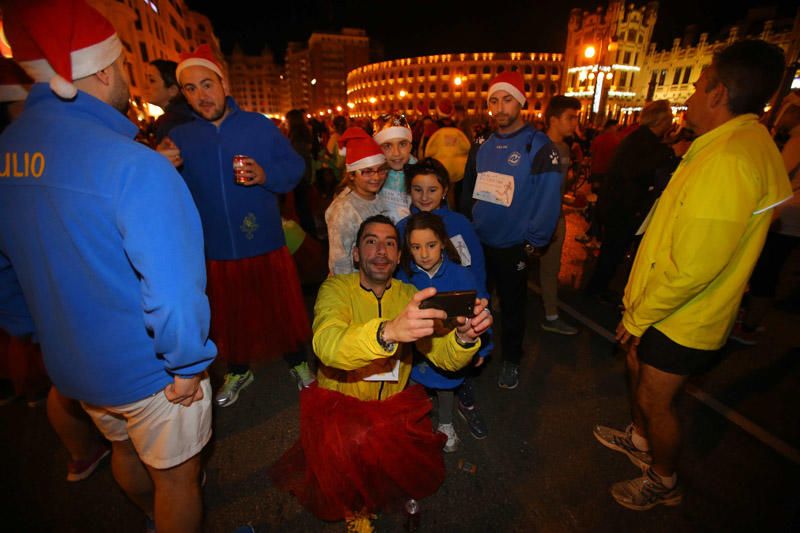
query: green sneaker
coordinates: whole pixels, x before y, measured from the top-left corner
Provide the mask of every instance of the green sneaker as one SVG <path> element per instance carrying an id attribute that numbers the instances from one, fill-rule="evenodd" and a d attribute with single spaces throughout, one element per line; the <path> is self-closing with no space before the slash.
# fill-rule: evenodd
<path id="1" fill-rule="evenodd" d="M 312 373 L 307 362 L 303 362 L 290 369 L 290 373 L 296 381 L 299 390 L 309 387 L 316 379 Z"/>
<path id="2" fill-rule="evenodd" d="M 683 493 L 679 485 L 669 488 L 664 485 L 652 468 L 648 468 L 640 478 L 615 483 L 611 488 L 611 493 L 614 499 L 621 505 L 629 509 L 642 511 L 651 509 L 657 505 L 676 506 L 682 502 Z"/>
<path id="3" fill-rule="evenodd" d="M 239 393 L 253 382 L 254 378 L 252 373 L 249 369 L 245 374 L 239 374 L 229 373 L 225 375 L 224 383 L 217 393 L 215 397 L 216 404 L 220 407 L 227 407 L 233 405 L 238 399 Z"/>

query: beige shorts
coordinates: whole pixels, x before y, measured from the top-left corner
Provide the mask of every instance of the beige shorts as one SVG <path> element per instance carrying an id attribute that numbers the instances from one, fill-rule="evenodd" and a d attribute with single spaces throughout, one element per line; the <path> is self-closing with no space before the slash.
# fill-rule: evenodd
<path id="1" fill-rule="evenodd" d="M 179 465 L 199 453 L 211 438 L 211 404 L 212 392 L 209 378 L 206 376 L 201 382 L 204 398 L 187 407 L 169 402 L 162 390 L 142 400 L 120 406 L 104 407 L 90 405 L 82 402 L 82 406 L 91 417 L 95 424 L 109 441 L 122 441 L 130 439 L 142 462 L 153 468 L 164 469 Z"/>

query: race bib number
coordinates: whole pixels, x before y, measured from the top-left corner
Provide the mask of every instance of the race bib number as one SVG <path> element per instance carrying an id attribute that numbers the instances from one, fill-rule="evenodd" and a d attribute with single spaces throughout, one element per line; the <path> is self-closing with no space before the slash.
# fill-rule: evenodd
<path id="1" fill-rule="evenodd" d="M 459 255 L 461 261 L 461 265 L 465 267 L 471 266 L 471 255 L 462 235 L 458 234 L 449 238 L 451 242 L 457 251 Z"/>
<path id="2" fill-rule="evenodd" d="M 363 378 L 363 381 L 378 382 L 388 381 L 393 382 L 399 382 L 399 366 L 400 362 L 398 358 L 393 358 L 394 362 L 393 366 L 387 371 L 369 375 L 369 376 Z M 387 363 L 391 364 L 391 360 L 387 360 Z"/>
<path id="3" fill-rule="evenodd" d="M 392 219 L 395 223 L 410 215 L 409 201 L 409 197 L 407 193 L 401 191 L 387 190 L 383 190 L 382 193 L 384 203 Z"/>
<path id="4" fill-rule="evenodd" d="M 476 184 L 474 190 L 473 199 L 480 200 L 507 207 L 512 204 L 515 186 L 514 177 L 510 175 L 489 171 L 478 173 Z"/>

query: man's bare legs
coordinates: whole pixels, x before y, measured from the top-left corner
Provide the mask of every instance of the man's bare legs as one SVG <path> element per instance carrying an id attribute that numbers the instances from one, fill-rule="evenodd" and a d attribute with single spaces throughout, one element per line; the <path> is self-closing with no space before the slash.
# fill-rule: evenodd
<path id="1" fill-rule="evenodd" d="M 652 465 L 653 470 L 660 476 L 667 477 L 671 476 L 675 473 L 680 442 L 680 424 L 677 414 L 675 403 L 675 398 L 682 389 L 688 377 L 659 370 L 649 365 L 641 363 L 639 367 L 639 379 L 635 401 L 644 423 L 643 430 L 648 439 L 653 460 Z"/>
<path id="2" fill-rule="evenodd" d="M 182 464 L 166 469 L 155 469 L 147 465 L 147 469 L 152 477 L 155 487 L 155 521 L 158 533 L 187 532 L 195 532 L 200 531 L 202 520 L 202 494 L 200 484 L 200 473 L 201 465 L 199 453 Z"/>
<path id="3" fill-rule="evenodd" d="M 130 439 L 122 441 L 113 441 L 111 461 L 114 478 L 129 498 L 149 517 L 153 517 L 153 483 L 145 466 L 141 461 Z"/>
<path id="4" fill-rule="evenodd" d="M 72 461 L 87 461 L 104 445 L 96 428 L 91 419 L 81 407 L 77 401 L 63 396 L 53 385 L 49 392 L 47 400 L 47 414 L 50 423 L 62 443 L 70 455 Z"/>

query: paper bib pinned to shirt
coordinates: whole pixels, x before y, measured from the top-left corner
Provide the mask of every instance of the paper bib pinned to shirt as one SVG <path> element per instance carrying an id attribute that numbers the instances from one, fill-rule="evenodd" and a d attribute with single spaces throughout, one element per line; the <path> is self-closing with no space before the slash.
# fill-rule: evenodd
<path id="1" fill-rule="evenodd" d="M 506 207 L 510 206 L 513 200 L 515 187 L 514 176 L 490 171 L 479 172 L 473 194 L 473 198 Z"/>

